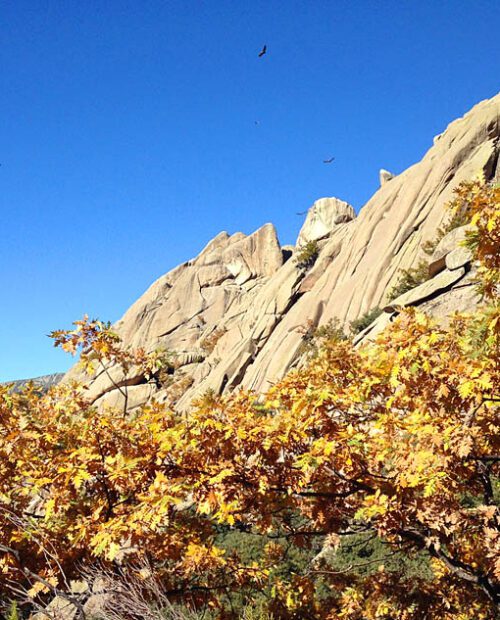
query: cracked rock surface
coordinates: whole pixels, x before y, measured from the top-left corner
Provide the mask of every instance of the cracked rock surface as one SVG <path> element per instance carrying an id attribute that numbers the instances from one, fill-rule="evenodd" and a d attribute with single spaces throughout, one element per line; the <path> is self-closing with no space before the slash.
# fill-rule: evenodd
<path id="1" fill-rule="evenodd" d="M 434 270 L 428 283 L 387 307 L 388 293 L 398 280 L 399 270 L 413 268 L 424 256 L 422 245 L 431 240 L 449 215 L 445 207 L 458 183 L 484 175 L 486 179 L 499 179 L 500 94 L 477 105 L 463 117 L 451 123 L 420 161 L 383 184 L 356 216 L 350 204 L 336 198 L 321 198 L 309 210 L 297 241 L 297 248 L 281 247 L 273 224 L 266 224 L 251 235 L 220 233 L 196 257 L 160 277 L 129 309 L 115 327 L 127 346 L 154 349 L 161 347 L 175 354 L 176 367 L 168 385 L 150 385 L 141 376 L 113 377 L 116 382 L 131 386 L 133 406 L 138 406 L 152 397 L 172 401 L 182 410 L 187 410 L 192 399 L 210 389 L 220 393 L 242 386 L 259 391 L 267 389 L 297 363 L 305 325 L 316 326 L 337 318 L 344 326 L 376 306 L 389 308 L 375 323 L 380 330 L 399 311 L 394 305 L 417 304 L 441 317 L 449 309 L 471 309 L 477 303 L 466 252 L 457 249 L 463 230 L 442 240 L 433 258 Z M 89 396 L 93 401 L 120 403 L 120 394 L 102 371 L 89 382 Z M 318 242 L 318 256 L 310 269 L 300 269 L 292 257 L 310 240 Z M 79 376 L 74 368 L 67 376 Z"/>

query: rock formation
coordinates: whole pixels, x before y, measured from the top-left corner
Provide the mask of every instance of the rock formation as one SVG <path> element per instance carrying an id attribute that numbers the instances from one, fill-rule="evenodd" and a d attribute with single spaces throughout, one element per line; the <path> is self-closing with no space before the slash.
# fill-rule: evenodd
<path id="1" fill-rule="evenodd" d="M 97 403 L 122 404 L 123 398 L 116 385 L 128 386 L 128 408 L 133 408 L 153 397 L 174 402 L 180 409 L 187 410 L 192 399 L 210 389 L 220 393 L 241 386 L 259 391 L 266 389 L 298 362 L 305 325 L 316 326 L 337 318 L 344 326 L 377 305 L 387 309 L 358 339 L 362 339 L 379 331 L 406 305 L 419 305 L 441 317 L 451 310 L 472 307 L 476 302 L 469 255 L 457 244 L 463 231 L 457 230 L 441 241 L 432 258 L 429 281 L 388 304 L 388 294 L 398 279 L 398 270 L 411 268 L 423 257 L 422 244 L 434 238 L 437 230 L 449 215 L 444 208 L 458 183 L 484 175 L 488 180 L 499 176 L 500 94 L 475 106 L 468 114 L 450 124 L 420 162 L 388 181 L 385 177 L 381 187 L 356 216 L 350 204 L 334 198 L 319 199 L 310 209 L 297 240 L 297 248 L 281 248 L 274 227 L 268 223 L 251 235 L 221 233 L 196 257 L 158 279 L 114 326 L 128 347 L 162 348 L 171 353 L 172 372 L 160 387 L 131 372 L 126 378 L 115 372 L 114 383 L 104 374 L 97 374 L 89 384 L 88 397 Z M 294 259 L 309 240 L 317 242 L 318 252 L 314 265 L 308 269 L 300 268 Z M 68 375 L 73 378 L 79 373 L 74 369 Z"/>
<path id="2" fill-rule="evenodd" d="M 394 174 L 384 169 L 380 169 L 379 176 L 380 186 L 382 186 L 389 181 L 394 178 Z"/>
<path id="3" fill-rule="evenodd" d="M 315 241 L 327 237 L 334 229 L 336 225 L 353 220 L 356 216 L 355 212 L 352 206 L 347 203 L 336 198 L 322 198 L 316 201 L 308 211 L 305 221 L 299 233 L 296 243 L 297 246 L 301 246 L 310 241 Z"/>
<path id="4" fill-rule="evenodd" d="M 38 388 L 42 391 L 48 390 L 51 386 L 55 385 L 61 381 L 64 377 L 64 373 L 52 373 L 54 374 L 40 376 L 35 378 L 19 380 L 12 382 L 5 382 L 8 383 L 13 383 L 13 391 L 18 391 L 24 388 L 28 383 L 32 383 Z"/>

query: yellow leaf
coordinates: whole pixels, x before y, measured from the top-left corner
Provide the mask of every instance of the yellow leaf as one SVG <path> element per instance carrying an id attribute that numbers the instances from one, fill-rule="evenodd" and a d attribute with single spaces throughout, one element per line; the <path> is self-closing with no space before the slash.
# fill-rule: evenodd
<path id="1" fill-rule="evenodd" d="M 121 547 L 117 543 L 113 542 L 109 544 L 109 546 L 108 550 L 106 554 L 108 560 L 112 561 L 116 558 L 120 551 Z"/>
<path id="2" fill-rule="evenodd" d="M 44 517 L 46 521 L 50 519 L 51 516 L 54 512 L 55 503 L 55 499 L 51 498 L 45 504 L 45 515 Z"/>
<path id="3" fill-rule="evenodd" d="M 475 385 L 473 381 L 466 381 L 459 386 L 459 393 L 462 398 L 466 398 L 473 392 Z"/>

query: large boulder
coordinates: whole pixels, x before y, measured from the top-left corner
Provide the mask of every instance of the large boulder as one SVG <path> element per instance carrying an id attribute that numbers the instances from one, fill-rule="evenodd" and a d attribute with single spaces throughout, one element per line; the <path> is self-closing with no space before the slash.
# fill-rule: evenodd
<path id="1" fill-rule="evenodd" d="M 446 270 L 438 274 L 434 277 L 416 287 L 401 295 L 384 307 L 385 312 L 392 312 L 397 311 L 405 307 L 418 305 L 424 301 L 434 297 L 443 291 L 448 289 L 462 278 L 465 274 L 465 268 L 463 267 L 453 270 Z"/>
<path id="2" fill-rule="evenodd" d="M 355 212 L 352 206 L 346 202 L 336 198 L 333 197 L 329 198 L 322 198 L 316 201 L 308 211 L 305 221 L 299 233 L 296 243 L 297 246 L 302 246 L 311 241 L 315 241 L 323 238 L 329 235 L 334 229 L 334 227 L 342 223 L 349 222 L 355 218 Z"/>
<path id="3" fill-rule="evenodd" d="M 429 275 L 432 277 L 441 271 L 446 267 L 446 258 L 450 253 L 459 248 L 463 249 L 466 253 L 462 252 L 461 256 L 469 255 L 469 261 L 471 254 L 463 246 L 468 231 L 470 231 L 471 227 L 466 225 L 454 229 L 447 233 L 439 242 L 433 252 L 429 266 Z"/>
<path id="4" fill-rule="evenodd" d="M 47 606 L 44 611 L 38 612 L 34 614 L 30 617 L 30 620 L 74 620 L 77 616 L 77 608 L 67 599 L 60 596 L 55 596 Z"/>
<path id="5" fill-rule="evenodd" d="M 466 266 L 471 263 L 472 259 L 472 254 L 471 250 L 465 247 L 457 247 L 448 254 L 446 255 L 445 262 L 447 269 L 451 270 L 455 270 Z"/>
<path id="6" fill-rule="evenodd" d="M 274 226 L 270 224 L 266 224 L 252 235 L 241 239 L 227 247 L 222 254 L 222 264 L 234 279 L 235 284 L 242 285 L 250 280 L 265 276 L 272 276 L 283 263 L 283 254 L 279 244 Z"/>

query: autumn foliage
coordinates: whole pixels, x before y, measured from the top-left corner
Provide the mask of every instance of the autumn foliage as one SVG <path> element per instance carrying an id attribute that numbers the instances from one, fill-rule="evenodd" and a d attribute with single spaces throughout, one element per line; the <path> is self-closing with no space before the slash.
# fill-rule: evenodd
<path id="1" fill-rule="evenodd" d="M 349 340 L 334 339 L 327 341 L 307 367 L 290 374 L 263 396 L 241 391 L 226 398 L 202 398 L 185 417 L 153 401 L 130 414 L 107 409 L 98 413 L 86 400 L 83 387 L 65 382 L 41 396 L 32 387 L 17 395 L 0 387 L 0 588 L 7 597 L 23 588 L 34 601 L 64 590 L 65 580 L 97 564 L 133 573 L 145 561 L 171 601 L 185 601 L 195 608 L 208 605 L 214 614 L 233 618 L 238 613 L 227 602 L 235 592 L 249 601 L 262 599 L 275 618 L 481 620 L 493 619 L 500 605 L 499 420 L 500 379 L 498 286 L 499 282 L 500 189 L 473 183 L 461 189 L 473 222 L 469 242 L 475 253 L 484 299 L 482 308 L 472 316 L 456 315 L 443 327 L 417 311 L 409 309 L 373 343 L 356 349 Z M 72 353 L 80 349 L 82 366 L 141 365 L 152 377 L 162 363 L 158 354 L 124 351 L 109 325 L 83 319 L 69 332 L 55 332 L 56 343 Z M 374 561 L 339 568 L 338 559 L 348 540 L 375 541 L 382 551 Z M 223 542 L 232 534 L 264 541 L 256 559 Z M 308 562 L 295 572 L 282 570 L 291 549 L 311 550 Z M 403 572 L 394 568 L 393 558 L 416 558 L 427 570 Z"/>

